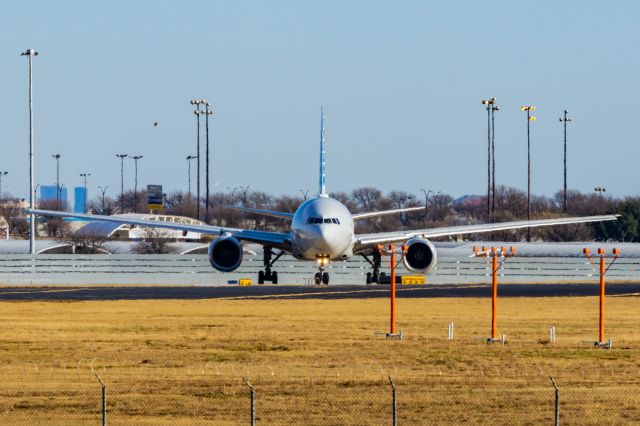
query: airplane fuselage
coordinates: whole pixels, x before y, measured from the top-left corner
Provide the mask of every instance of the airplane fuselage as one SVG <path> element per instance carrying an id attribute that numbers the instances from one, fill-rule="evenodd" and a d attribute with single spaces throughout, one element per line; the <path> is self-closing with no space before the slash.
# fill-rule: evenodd
<path id="1" fill-rule="evenodd" d="M 305 201 L 296 211 L 291 224 L 292 246 L 292 254 L 296 259 L 313 260 L 323 259 L 334 260 L 345 259 L 351 256 L 354 242 L 354 224 L 352 216 L 348 209 L 337 200 L 329 197 L 318 196 Z"/>

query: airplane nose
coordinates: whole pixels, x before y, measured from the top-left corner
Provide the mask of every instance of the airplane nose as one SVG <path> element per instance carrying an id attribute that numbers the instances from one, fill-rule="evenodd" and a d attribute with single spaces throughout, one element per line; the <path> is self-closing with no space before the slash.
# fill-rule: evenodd
<path id="1" fill-rule="evenodd" d="M 318 230 L 318 241 L 317 248 L 323 251 L 327 254 L 329 254 L 336 250 L 340 239 L 336 232 L 336 229 L 333 229 L 329 226 L 320 226 Z"/>

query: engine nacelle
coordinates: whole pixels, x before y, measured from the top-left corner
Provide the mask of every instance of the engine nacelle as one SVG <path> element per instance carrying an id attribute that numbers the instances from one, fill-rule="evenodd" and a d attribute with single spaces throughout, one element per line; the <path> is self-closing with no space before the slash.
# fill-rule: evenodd
<path id="1" fill-rule="evenodd" d="M 437 264 L 437 254 L 435 246 L 428 240 L 420 238 L 412 238 L 405 244 L 407 247 L 407 251 L 404 257 L 403 261 L 406 268 L 414 272 L 425 273 L 431 270 Z"/>
<path id="2" fill-rule="evenodd" d="M 229 236 L 225 237 L 219 237 L 212 241 L 209 247 L 208 252 L 209 261 L 214 269 L 224 272 L 230 272 L 236 270 L 241 264 L 243 257 L 243 249 L 241 243 L 236 238 Z"/>

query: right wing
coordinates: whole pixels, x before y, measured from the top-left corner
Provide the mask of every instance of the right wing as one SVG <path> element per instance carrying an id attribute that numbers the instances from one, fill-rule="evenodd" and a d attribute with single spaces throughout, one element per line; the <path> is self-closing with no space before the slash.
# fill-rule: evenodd
<path id="1" fill-rule="evenodd" d="M 160 228 L 200 233 L 210 235 L 215 235 L 219 236 L 230 235 L 242 241 L 246 241 L 264 245 L 268 245 L 289 252 L 291 251 L 291 241 L 290 234 L 286 233 L 282 233 L 223 227 L 208 225 L 175 223 L 171 222 L 157 221 L 123 216 L 123 217 L 96 215 L 34 209 L 27 209 L 27 213 L 44 216 L 57 217 L 69 217 L 88 220 L 86 221 L 98 221 L 133 225 L 154 228 Z"/>
<path id="2" fill-rule="evenodd" d="M 360 213 L 356 213 L 352 214 L 353 221 L 354 220 L 364 219 L 368 218 L 394 214 L 406 212 L 421 211 L 426 209 L 420 205 L 416 207 L 412 207 L 380 211 L 376 211 Z"/>
<path id="3" fill-rule="evenodd" d="M 356 253 L 370 248 L 378 244 L 387 244 L 406 241 L 412 237 L 433 238 L 446 236 L 492 232 L 497 231 L 535 227 L 572 224 L 604 221 L 617 220 L 618 215 L 602 215 L 596 216 L 578 217 L 508 222 L 488 224 L 467 225 L 416 230 L 398 231 L 386 232 L 371 234 L 361 234 L 356 236 L 356 243 L 354 249 Z"/>

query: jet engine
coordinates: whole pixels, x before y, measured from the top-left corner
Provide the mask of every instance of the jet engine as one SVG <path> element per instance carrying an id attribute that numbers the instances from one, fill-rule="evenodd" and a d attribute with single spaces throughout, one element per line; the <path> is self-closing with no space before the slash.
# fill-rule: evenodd
<path id="1" fill-rule="evenodd" d="M 437 264 L 437 255 L 435 246 L 428 240 L 416 237 L 411 239 L 405 244 L 407 247 L 407 251 L 404 257 L 403 261 L 406 268 L 414 272 L 425 273 L 431 270 Z"/>
<path id="2" fill-rule="evenodd" d="M 243 257 L 243 249 L 241 243 L 236 238 L 229 236 L 225 237 L 219 237 L 212 241 L 209 247 L 208 252 L 209 261 L 214 269 L 224 272 L 230 272 L 236 270 L 241 264 Z"/>

